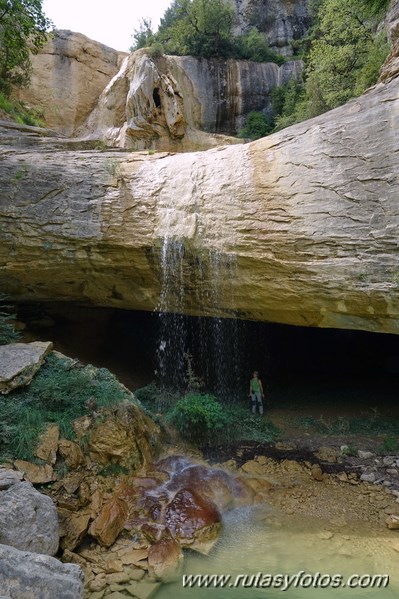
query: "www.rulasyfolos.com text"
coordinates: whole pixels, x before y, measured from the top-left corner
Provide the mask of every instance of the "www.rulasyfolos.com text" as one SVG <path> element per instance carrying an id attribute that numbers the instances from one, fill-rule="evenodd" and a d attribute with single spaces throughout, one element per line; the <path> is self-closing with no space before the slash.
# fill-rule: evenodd
<path id="1" fill-rule="evenodd" d="M 294 574 L 271 574 L 259 572 L 255 574 L 238 574 L 234 576 L 230 575 L 216 574 L 211 575 L 207 574 L 183 575 L 182 583 L 185 588 L 270 588 L 286 591 L 292 588 L 313 588 L 317 589 L 328 588 L 386 588 L 389 584 L 389 574 L 359 574 L 355 573 L 347 576 L 341 574 L 311 573 L 302 570 Z"/>

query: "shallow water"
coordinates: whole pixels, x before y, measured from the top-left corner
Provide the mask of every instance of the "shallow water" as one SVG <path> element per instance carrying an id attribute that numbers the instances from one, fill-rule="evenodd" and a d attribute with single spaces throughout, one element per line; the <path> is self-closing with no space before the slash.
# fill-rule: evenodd
<path id="1" fill-rule="evenodd" d="M 364 598 L 393 599 L 399 597 L 398 553 L 392 548 L 392 538 L 381 532 L 381 537 L 361 527 L 333 531 L 316 520 L 278 518 L 265 508 L 243 508 L 230 512 L 224 520 L 224 532 L 217 545 L 207 557 L 187 551 L 184 575 L 208 574 L 231 575 L 225 588 L 183 588 L 182 580 L 162 587 L 156 599 L 176 599 L 183 598 L 202 599 L 211 596 L 219 598 L 238 598 L 299 599 L 303 597 L 330 599 Z M 327 588 L 328 576 L 341 575 L 344 583 L 354 574 L 362 575 L 387 574 L 391 577 L 387 588 Z M 301 576 L 308 588 L 294 588 L 294 583 L 287 590 L 283 590 L 284 581 L 280 581 L 279 588 L 268 587 L 270 580 L 262 576 L 268 574 L 274 575 L 281 574 L 292 577 L 302 572 Z M 247 575 L 247 579 L 241 578 L 239 588 L 231 588 L 238 575 Z M 318 574 L 319 586 L 315 588 L 309 575 Z"/>

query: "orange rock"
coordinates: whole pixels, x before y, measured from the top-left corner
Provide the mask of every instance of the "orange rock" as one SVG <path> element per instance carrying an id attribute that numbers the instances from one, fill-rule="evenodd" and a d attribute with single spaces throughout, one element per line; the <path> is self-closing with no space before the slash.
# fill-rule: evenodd
<path id="1" fill-rule="evenodd" d="M 16 460 L 14 463 L 15 467 L 25 475 L 23 476 L 33 484 L 44 484 L 52 481 L 54 478 L 53 470 L 51 466 L 47 464 L 42 466 L 25 461 L 21 460 Z"/>
<path id="2" fill-rule="evenodd" d="M 128 514 L 128 508 L 126 504 L 122 499 L 114 497 L 104 505 L 99 514 L 90 527 L 89 533 L 98 540 L 101 545 L 108 547 L 112 545 L 124 527 Z"/>
<path id="3" fill-rule="evenodd" d="M 157 579 L 166 582 L 177 579 L 180 576 L 183 563 L 183 554 L 180 545 L 176 540 L 172 538 L 170 534 L 165 534 L 163 538 L 151 546 L 148 553 L 148 559 L 149 573 Z"/>
<path id="4" fill-rule="evenodd" d="M 54 424 L 49 424 L 45 432 L 41 434 L 39 438 L 39 442 L 35 452 L 35 456 L 41 459 L 50 464 L 55 464 L 56 460 L 56 453 L 58 448 L 59 438 L 59 429 L 58 425 Z"/>
<path id="5" fill-rule="evenodd" d="M 84 463 L 84 457 L 79 445 L 71 441 L 62 438 L 59 442 L 59 452 L 64 460 L 68 467 L 73 469 L 77 468 Z"/>
<path id="6" fill-rule="evenodd" d="M 169 529 L 175 539 L 179 540 L 182 546 L 188 546 L 201 552 L 207 553 L 218 537 L 221 525 L 221 517 L 219 511 L 214 503 L 205 499 L 190 489 L 181 489 L 175 496 L 165 509 L 165 524 Z"/>
<path id="7" fill-rule="evenodd" d="M 60 533 L 61 537 L 60 542 L 60 546 L 64 549 L 72 551 L 81 543 L 88 530 L 90 519 L 90 515 L 87 511 L 74 513 L 64 509 L 58 509 L 58 513 L 60 522 Z"/>

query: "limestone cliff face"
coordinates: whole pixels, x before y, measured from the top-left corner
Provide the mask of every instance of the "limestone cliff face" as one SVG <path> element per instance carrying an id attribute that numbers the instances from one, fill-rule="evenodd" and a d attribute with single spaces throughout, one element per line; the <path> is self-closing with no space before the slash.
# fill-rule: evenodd
<path id="1" fill-rule="evenodd" d="M 308 7 L 310 0 L 233 0 L 233 4 L 235 8 L 237 17 L 237 22 L 236 33 L 246 33 L 251 27 L 256 26 L 260 31 L 265 33 L 269 43 L 272 49 L 285 56 L 291 56 L 293 53 L 292 42 L 301 38 L 305 35 L 311 24 L 311 20 Z"/>
<path id="2" fill-rule="evenodd" d="M 395 77 L 390 83 L 378 85 L 359 98 L 331 112 L 250 144 L 225 147 L 203 152 L 176 155 L 139 153 L 57 150 L 61 143 L 50 139 L 32 148 L 23 144 L 22 134 L 3 147 L 0 174 L 0 288 L 15 298 L 26 300 L 76 300 L 102 306 L 149 310 L 159 307 L 196 314 L 243 317 L 299 325 L 361 329 L 399 333 L 398 162 L 399 136 L 399 79 Z M 29 143 L 34 144 L 34 131 L 30 132 Z"/>
<path id="3" fill-rule="evenodd" d="M 100 43 L 92 40 L 81 34 L 65 30 L 56 30 L 45 46 L 35 55 L 31 56 L 32 64 L 32 79 L 29 88 L 16 91 L 17 97 L 30 105 L 43 111 L 44 116 L 47 126 L 67 136 L 72 135 L 78 126 L 82 124 L 94 108 L 100 94 L 113 76 L 118 72 L 122 58 L 126 55 Z"/>
<path id="4" fill-rule="evenodd" d="M 286 82 L 292 77 L 299 77 L 302 67 L 301 61 L 290 61 L 279 67 L 273 63 L 255 63 L 247 61 L 216 59 L 200 59 L 193 57 L 164 56 L 152 59 L 143 49 L 125 59 L 120 71 L 101 94 L 98 105 L 79 132 L 82 137 L 102 139 L 114 146 L 135 149 L 153 148 L 159 150 L 183 151 L 207 148 L 224 143 L 238 143 L 238 139 L 220 139 L 219 135 L 236 135 L 243 124 L 245 117 L 251 110 L 270 111 L 270 94 L 273 88 Z"/>
<path id="5" fill-rule="evenodd" d="M 399 38 L 399 0 L 391 0 L 390 6 L 388 12 L 386 22 L 386 26 L 389 37 L 393 42 Z"/>

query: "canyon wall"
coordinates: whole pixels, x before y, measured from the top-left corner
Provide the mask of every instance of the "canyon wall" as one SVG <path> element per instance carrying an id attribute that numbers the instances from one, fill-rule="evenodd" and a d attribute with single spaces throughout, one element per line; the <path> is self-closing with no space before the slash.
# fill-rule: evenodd
<path id="1" fill-rule="evenodd" d="M 250 28 L 255 26 L 257 29 L 265 34 L 269 44 L 273 50 L 285 56 L 291 56 L 293 52 L 292 42 L 301 39 L 307 32 L 311 24 L 311 19 L 309 11 L 309 0 L 233 0 L 237 18 L 236 33 L 246 33 Z"/>
<path id="2" fill-rule="evenodd" d="M 167 309 L 193 314 L 232 316 L 299 325 L 344 328 L 399 333 L 398 170 L 399 130 L 399 80 L 393 73 L 388 83 L 379 83 L 364 95 L 335 110 L 253 143 L 179 155 L 96 151 L 73 151 L 59 140 L 37 136 L 35 132 L 2 135 L 0 179 L 0 288 L 14 299 L 80 301 L 86 304 L 152 311 L 160 305 L 161 292 L 167 299 Z M 398 57 L 392 53 L 392 65 Z"/>
<path id="3" fill-rule="evenodd" d="M 265 63 L 220 59 L 201 59 L 193 57 L 163 56 L 152 59 L 145 50 L 139 50 L 126 58 L 121 69 L 101 94 L 96 108 L 78 132 L 79 136 L 91 139 L 100 139 L 113 146 L 131 149 L 149 149 L 179 151 L 204 149 L 225 143 L 240 143 L 239 139 L 232 137 L 244 126 L 245 116 L 253 110 L 271 112 L 271 93 L 273 88 L 286 82 L 293 77 L 300 77 L 302 61 L 289 61 L 280 67 L 274 63 Z"/>
<path id="4" fill-rule="evenodd" d="M 32 66 L 32 77 L 30 87 L 20 89 L 15 92 L 16 97 L 42 114 L 47 126 L 67 136 L 72 135 L 76 130 L 86 119 L 95 106 L 99 96 L 112 77 L 118 72 L 122 60 L 126 54 L 94 41 L 83 35 L 66 30 L 58 30 L 49 36 L 49 41 L 37 54 L 31 56 Z"/>

